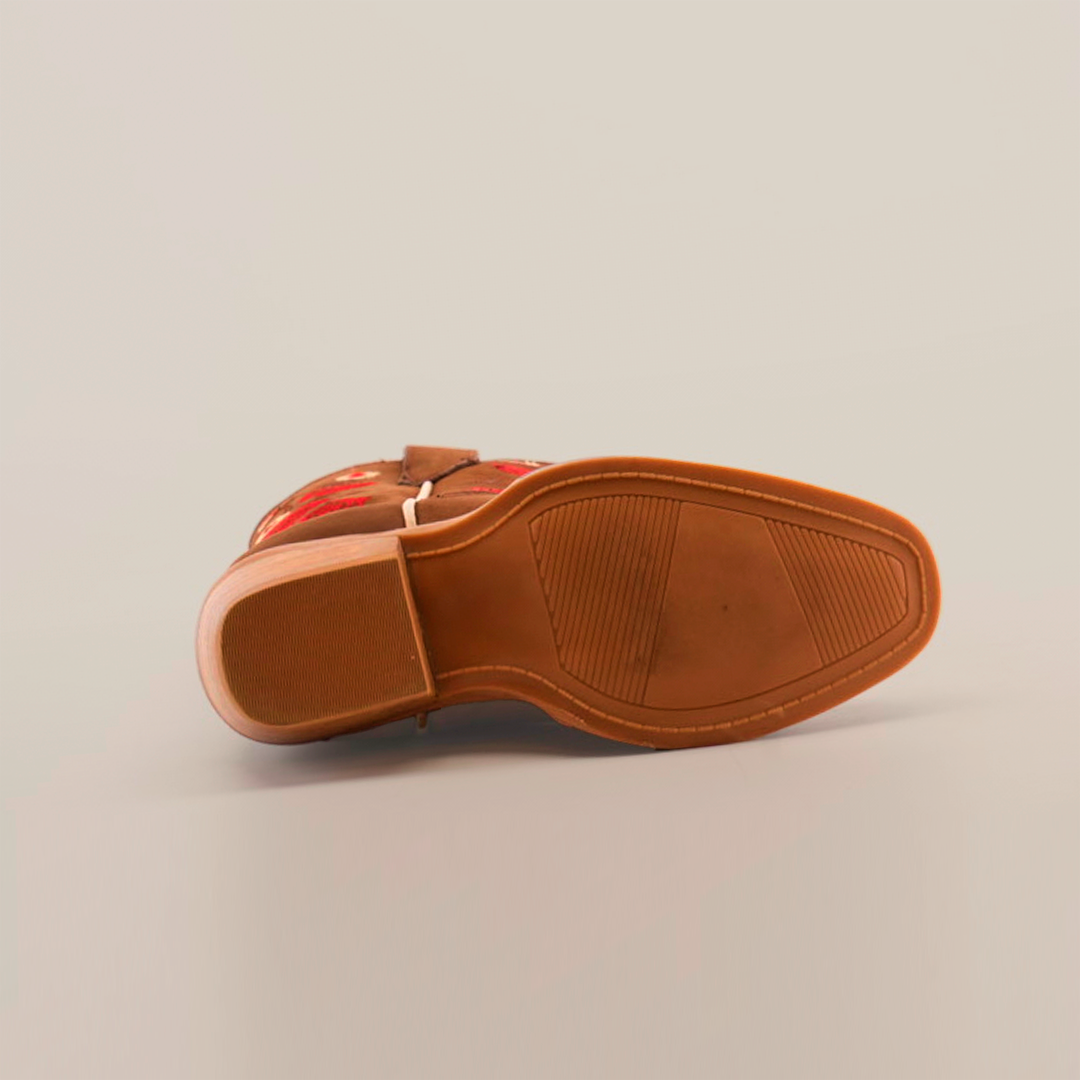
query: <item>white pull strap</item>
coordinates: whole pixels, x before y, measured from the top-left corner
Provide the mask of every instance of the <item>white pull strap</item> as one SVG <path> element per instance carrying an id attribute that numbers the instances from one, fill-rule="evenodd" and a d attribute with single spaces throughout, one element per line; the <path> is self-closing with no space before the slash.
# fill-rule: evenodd
<path id="1" fill-rule="evenodd" d="M 412 528 L 416 527 L 418 523 L 416 517 L 416 503 L 421 500 L 427 498 L 431 493 L 433 485 L 429 479 L 422 484 L 416 496 L 406 499 L 402 505 L 402 510 L 406 528 Z"/>

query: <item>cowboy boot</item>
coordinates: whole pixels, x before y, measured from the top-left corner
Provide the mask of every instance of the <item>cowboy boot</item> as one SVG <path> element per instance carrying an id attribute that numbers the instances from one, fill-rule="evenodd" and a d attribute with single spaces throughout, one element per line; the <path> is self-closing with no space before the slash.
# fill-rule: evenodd
<path id="1" fill-rule="evenodd" d="M 940 593 L 934 559 L 925 539 L 907 520 L 862 500 L 786 480 L 714 466 L 641 458 L 601 458 L 552 465 L 516 460 L 480 461 L 474 451 L 408 446 L 401 461 L 381 461 L 348 468 L 313 481 L 270 511 L 257 526 L 247 550 L 212 588 L 200 617 L 197 648 L 201 677 L 214 708 L 238 731 L 262 742 L 303 742 L 375 726 L 459 702 L 512 698 L 533 702 L 561 722 L 616 740 L 656 747 L 685 747 L 753 738 L 808 718 L 866 689 L 906 664 L 927 642 L 936 624 Z"/>

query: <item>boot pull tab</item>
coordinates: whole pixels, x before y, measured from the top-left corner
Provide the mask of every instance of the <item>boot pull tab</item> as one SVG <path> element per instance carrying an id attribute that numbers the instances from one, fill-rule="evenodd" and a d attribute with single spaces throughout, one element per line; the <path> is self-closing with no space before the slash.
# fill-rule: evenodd
<path id="1" fill-rule="evenodd" d="M 419 486 L 426 481 L 436 481 L 463 467 L 479 463 L 478 451 L 473 450 L 409 445 L 404 451 L 398 483 L 404 485 Z"/>

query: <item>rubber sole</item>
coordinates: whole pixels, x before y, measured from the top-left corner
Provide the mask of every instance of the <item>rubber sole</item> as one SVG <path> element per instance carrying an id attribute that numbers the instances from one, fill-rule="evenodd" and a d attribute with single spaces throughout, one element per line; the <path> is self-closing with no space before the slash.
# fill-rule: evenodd
<path id="1" fill-rule="evenodd" d="M 304 742 L 369 727 L 451 704 L 495 698 L 530 700 L 561 722 L 625 742 L 671 749 L 753 738 L 810 717 L 860 692 L 903 666 L 928 642 L 938 617 L 939 587 L 933 555 L 919 530 L 895 514 L 857 499 L 786 480 L 717 467 L 659 460 L 611 458 L 548 466 L 522 478 L 475 513 L 419 528 L 282 545 L 238 561 L 214 587 L 200 617 L 197 648 L 202 681 L 215 708 L 235 729 L 259 741 Z"/>

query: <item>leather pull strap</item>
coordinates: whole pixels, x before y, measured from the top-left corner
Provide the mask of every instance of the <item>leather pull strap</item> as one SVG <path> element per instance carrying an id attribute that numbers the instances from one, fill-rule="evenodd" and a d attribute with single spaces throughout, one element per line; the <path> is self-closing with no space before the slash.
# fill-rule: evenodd
<path id="1" fill-rule="evenodd" d="M 479 463 L 479 454 L 474 450 L 420 446 L 407 446 L 404 452 L 398 484 L 418 486 L 427 481 L 435 481 L 462 467 Z"/>

